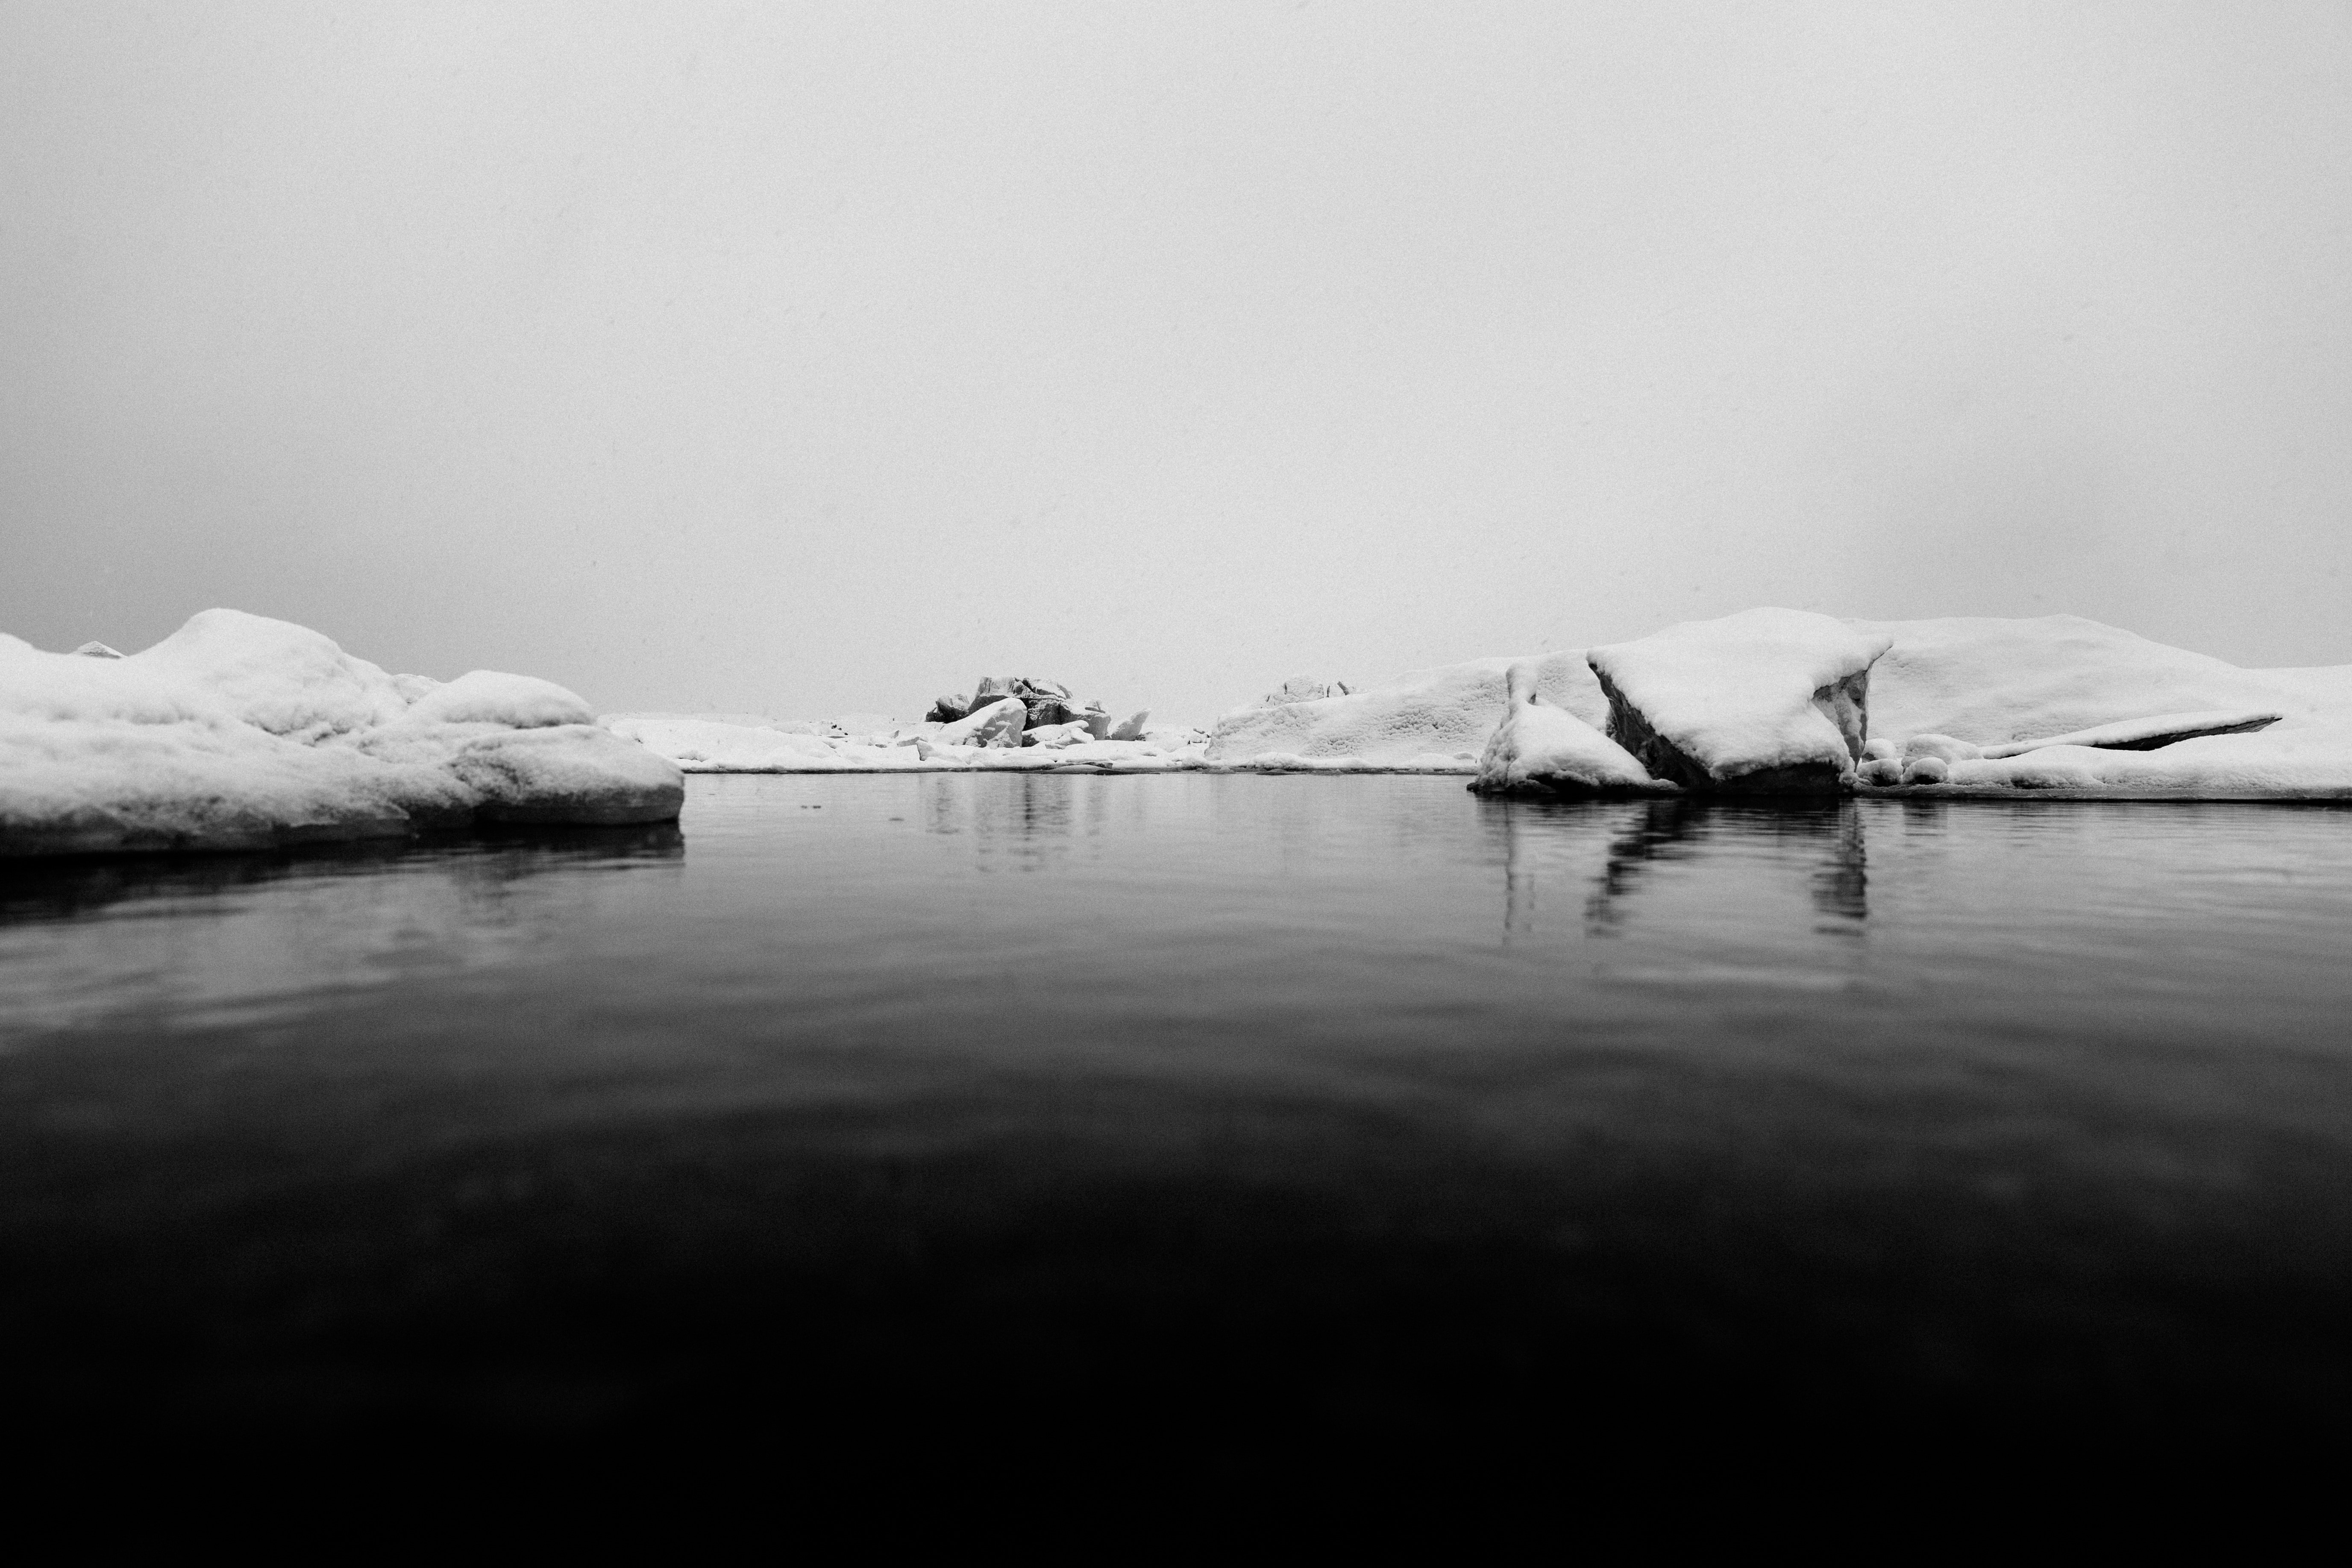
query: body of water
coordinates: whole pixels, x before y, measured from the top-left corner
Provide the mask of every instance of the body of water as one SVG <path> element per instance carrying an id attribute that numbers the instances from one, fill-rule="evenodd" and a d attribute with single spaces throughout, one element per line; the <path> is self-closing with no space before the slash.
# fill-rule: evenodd
<path id="1" fill-rule="evenodd" d="M 2053 803 L 1545 804 L 1479 801 L 1449 778 L 932 775 L 695 778 L 681 826 L 310 856 L 6 866 L 0 879 L 0 1252 L 16 1405 L 139 1431 L 471 1434 L 532 1442 L 788 1420 L 908 1442 L 982 1440 L 1019 1415 L 1128 1433 L 1158 1421 L 1260 1445 L 1642 1416 L 1688 1434 L 1897 1422 L 1982 1430 L 2336 1431 L 2352 1379 L 2352 812 L 2328 807 Z"/>

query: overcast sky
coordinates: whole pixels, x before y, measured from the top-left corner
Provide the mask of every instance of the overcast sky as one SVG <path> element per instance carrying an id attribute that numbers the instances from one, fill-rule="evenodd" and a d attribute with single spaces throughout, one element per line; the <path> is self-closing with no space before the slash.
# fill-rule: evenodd
<path id="1" fill-rule="evenodd" d="M 478 666 L 547 675 L 608 708 L 907 711 L 984 673 L 1038 674 L 1172 718 L 1202 718 L 1297 672 L 1360 679 L 1474 656 L 1575 647 L 1764 603 L 1873 616 L 2080 613 L 2247 664 L 2352 663 L 2352 17 L 2338 5 L 1202 4 L 691 5 L 0 5 L 0 626 L 46 647 L 144 646 L 215 604 L 305 622 L 379 664 L 447 678 Z"/>

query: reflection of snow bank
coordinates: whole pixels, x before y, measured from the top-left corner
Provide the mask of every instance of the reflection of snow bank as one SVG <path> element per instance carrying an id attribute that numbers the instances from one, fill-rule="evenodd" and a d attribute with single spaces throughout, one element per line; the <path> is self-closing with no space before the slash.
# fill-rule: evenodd
<path id="1" fill-rule="evenodd" d="M 594 724 L 588 706 L 564 689 L 531 678 L 478 671 L 446 684 L 415 676 L 392 676 L 304 627 L 226 610 L 208 610 L 144 652 L 116 659 L 46 653 L 0 635 L 0 854 L 263 847 L 292 843 L 397 836 L 481 821 L 635 823 L 674 819 L 683 797 L 677 772 L 660 758 Z"/>

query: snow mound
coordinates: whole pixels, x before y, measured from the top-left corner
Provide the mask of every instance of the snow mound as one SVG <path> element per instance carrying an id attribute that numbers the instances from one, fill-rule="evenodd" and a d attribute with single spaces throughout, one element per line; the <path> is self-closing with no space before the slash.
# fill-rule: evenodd
<path id="1" fill-rule="evenodd" d="M 1507 677 L 1516 665 L 1532 668 L 1538 689 L 1548 701 L 1592 725 L 1604 721 L 1608 704 L 1580 651 L 1568 651 L 1533 658 L 1491 658 L 1412 672 L 1384 684 L 1338 695 L 1234 709 L 1217 721 L 1205 755 L 1209 762 L 1232 766 L 1283 767 L 1317 766 L 1326 771 L 1432 771 L 1470 773 L 1506 714 Z"/>
<path id="2" fill-rule="evenodd" d="M 1696 789 L 1811 793 L 1834 792 L 1864 752 L 1872 667 L 1893 641 L 1884 633 L 1862 631 L 1823 615 L 1763 607 L 1709 621 L 1681 623 L 1635 641 L 1591 649 L 1586 656 L 1610 702 L 1609 732 L 1654 775 Z"/>
<path id="3" fill-rule="evenodd" d="M 1507 713 L 1486 745 L 1473 788 L 1479 793 L 1578 796 L 1635 793 L 1673 787 L 1656 784 L 1640 763 L 1622 747 L 1568 710 L 1540 700 L 1538 668 L 1525 662 L 1512 666 L 1507 677 Z"/>
<path id="4" fill-rule="evenodd" d="M 155 647 L 118 659 L 43 652 L 15 637 L 0 636 L 0 856 L 121 851 L 245 848 L 412 834 L 484 821 L 636 823 L 675 819 L 683 783 L 668 763 L 588 722 L 587 706 L 566 689 L 530 678 L 478 671 L 448 683 L 387 672 L 345 653 L 328 637 L 291 624 L 216 608 L 199 615 Z"/>
<path id="5" fill-rule="evenodd" d="M 2085 730 L 2131 718 L 2216 710 L 2267 710 L 2299 707 L 2283 677 L 2298 673 L 2246 669 L 2077 616 L 2025 618 L 1953 617 L 1904 621 L 1849 621 L 1862 635 L 1887 637 L 1893 645 L 1871 672 L 1872 732 L 1897 736 L 1932 732 L 1958 737 L 1984 747 Z"/>
<path id="6" fill-rule="evenodd" d="M 2149 751 L 2203 736 L 2260 731 L 2284 717 L 2276 711 L 2221 710 L 2127 720 L 2040 740 L 2017 742 L 1981 749 L 1981 756 L 1997 759 L 2042 748 L 2066 745 L 2120 750 Z"/>
<path id="7" fill-rule="evenodd" d="M 602 721 L 605 728 L 617 736 L 635 742 L 677 765 L 709 772 L 766 772 L 835 765 L 834 747 L 821 737 L 800 731 L 781 731 L 763 724 L 740 724 L 714 719 L 643 715 L 613 715 Z"/>
<path id="8" fill-rule="evenodd" d="M 1864 786 L 1898 784 L 1907 792 L 2000 796 L 2021 790 L 2127 798 L 2281 799 L 2352 797 L 2352 668 L 2250 670 L 2075 616 L 2012 620 L 1968 617 L 1849 624 L 1895 643 L 1872 672 L 1872 729 L 1902 741 L 1906 764 L 1899 780 L 1863 779 Z"/>

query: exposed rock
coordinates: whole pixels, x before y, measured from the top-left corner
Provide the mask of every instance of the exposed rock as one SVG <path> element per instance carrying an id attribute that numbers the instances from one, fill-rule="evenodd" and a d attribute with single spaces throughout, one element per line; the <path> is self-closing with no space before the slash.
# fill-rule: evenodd
<path id="1" fill-rule="evenodd" d="M 119 659 L 126 657 L 119 651 L 101 642 L 91 640 L 84 643 L 71 651 L 78 656 L 109 659 Z"/>
<path id="2" fill-rule="evenodd" d="M 974 710 L 962 720 L 944 726 L 933 739 L 940 745 L 1019 747 L 1026 723 L 1027 709 L 1021 700 L 1009 694 Z"/>
<path id="3" fill-rule="evenodd" d="M 1892 639 L 1858 632 L 1830 616 L 1781 609 L 1757 609 L 1707 622 L 1683 623 L 1639 640 L 1590 650 L 1587 658 L 1610 703 L 1610 733 L 1653 773 L 1696 790 L 1785 794 L 1835 793 L 1866 746 L 1869 669 Z"/>
<path id="4" fill-rule="evenodd" d="M 1486 745 L 1472 789 L 1480 793 L 1551 796 L 1592 796 L 1654 792 L 1662 788 L 1629 752 L 1573 713 L 1541 700 L 1538 689 L 1540 668 L 1528 660 L 1511 666 L 1507 676 L 1507 707 L 1504 718 Z"/>
<path id="5" fill-rule="evenodd" d="M 971 700 L 965 695 L 955 694 L 938 697 L 925 716 L 928 721 L 951 723 L 962 719 L 971 711 Z"/>

